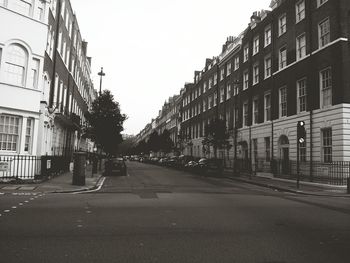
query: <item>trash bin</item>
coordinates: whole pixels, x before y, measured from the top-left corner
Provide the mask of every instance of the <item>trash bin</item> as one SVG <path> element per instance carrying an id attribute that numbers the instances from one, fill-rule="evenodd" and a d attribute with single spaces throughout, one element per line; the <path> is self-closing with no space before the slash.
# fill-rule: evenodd
<path id="1" fill-rule="evenodd" d="M 73 176 L 73 180 L 72 184 L 74 185 L 83 186 L 85 185 L 85 179 L 86 161 L 86 153 L 82 152 L 77 152 L 75 153 L 74 154 L 74 161 Z"/>

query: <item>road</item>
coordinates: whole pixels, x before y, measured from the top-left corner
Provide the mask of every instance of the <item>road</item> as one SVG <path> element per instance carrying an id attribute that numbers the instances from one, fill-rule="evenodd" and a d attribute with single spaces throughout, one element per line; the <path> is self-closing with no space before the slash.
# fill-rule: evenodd
<path id="1" fill-rule="evenodd" d="M 107 177 L 103 186 L 99 191 L 81 194 L 70 194 L 14 193 L 0 196 L 0 262 L 153 262 L 169 263 L 174 262 L 217 262 L 296 263 L 349 262 L 350 232 L 350 199 L 322 197 L 300 196 L 224 179 L 203 177 L 156 166 L 133 162 L 128 162 L 128 177 Z"/>

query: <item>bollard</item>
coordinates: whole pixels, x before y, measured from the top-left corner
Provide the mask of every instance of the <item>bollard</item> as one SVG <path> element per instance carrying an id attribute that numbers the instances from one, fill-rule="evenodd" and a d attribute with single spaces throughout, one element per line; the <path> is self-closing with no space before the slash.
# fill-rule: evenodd
<path id="1" fill-rule="evenodd" d="M 75 185 L 80 186 L 84 186 L 85 184 L 85 179 L 86 161 L 86 153 L 82 152 L 78 152 L 74 153 L 74 162 L 73 175 L 73 179 L 72 184 Z"/>

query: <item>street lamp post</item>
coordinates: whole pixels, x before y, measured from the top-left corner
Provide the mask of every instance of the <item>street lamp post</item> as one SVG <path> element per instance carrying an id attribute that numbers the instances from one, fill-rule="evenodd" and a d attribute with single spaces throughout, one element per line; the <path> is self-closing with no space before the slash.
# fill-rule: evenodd
<path id="1" fill-rule="evenodd" d="M 101 67 L 101 71 L 97 74 L 100 76 L 100 87 L 99 94 L 101 97 L 102 91 L 102 79 L 105 75 L 105 73 L 103 71 L 103 67 Z"/>

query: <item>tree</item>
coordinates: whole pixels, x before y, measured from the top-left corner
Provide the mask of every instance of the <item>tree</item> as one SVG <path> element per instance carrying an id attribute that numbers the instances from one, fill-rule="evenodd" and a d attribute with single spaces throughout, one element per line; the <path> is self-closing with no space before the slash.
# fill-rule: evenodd
<path id="1" fill-rule="evenodd" d="M 160 150 L 160 141 L 159 141 L 160 139 L 158 134 L 155 130 L 154 132 L 152 132 L 149 139 L 147 145 L 148 143 L 148 148 L 150 151 L 157 152 Z"/>
<path id="2" fill-rule="evenodd" d="M 119 103 L 114 100 L 114 97 L 109 90 L 104 90 L 102 94 L 92 103 L 92 110 L 86 114 L 86 117 L 88 125 L 86 132 L 87 136 L 93 139 L 109 156 L 117 154 L 117 149 L 119 144 L 123 141 L 121 133 L 123 130 L 123 124 L 126 119 L 126 115 L 120 113 Z"/>
<path id="3" fill-rule="evenodd" d="M 136 137 L 128 137 L 130 138 L 126 138 L 123 142 L 122 141 L 118 147 L 118 154 L 125 155 L 129 155 L 133 154 L 133 152 L 136 146 Z"/>
<path id="4" fill-rule="evenodd" d="M 211 145 L 214 149 L 214 155 L 216 159 L 217 157 L 217 149 L 229 149 L 233 146 L 229 143 L 229 134 L 226 127 L 225 121 L 220 119 L 214 119 L 210 124 L 206 125 L 205 130 L 205 136 L 202 142 L 203 148 L 204 150 L 208 151 L 208 148 L 209 150 Z"/>
<path id="5" fill-rule="evenodd" d="M 161 135 L 160 138 L 160 150 L 161 150 L 166 153 L 170 153 L 173 148 L 174 144 L 170 137 L 170 133 L 166 128 Z"/>

